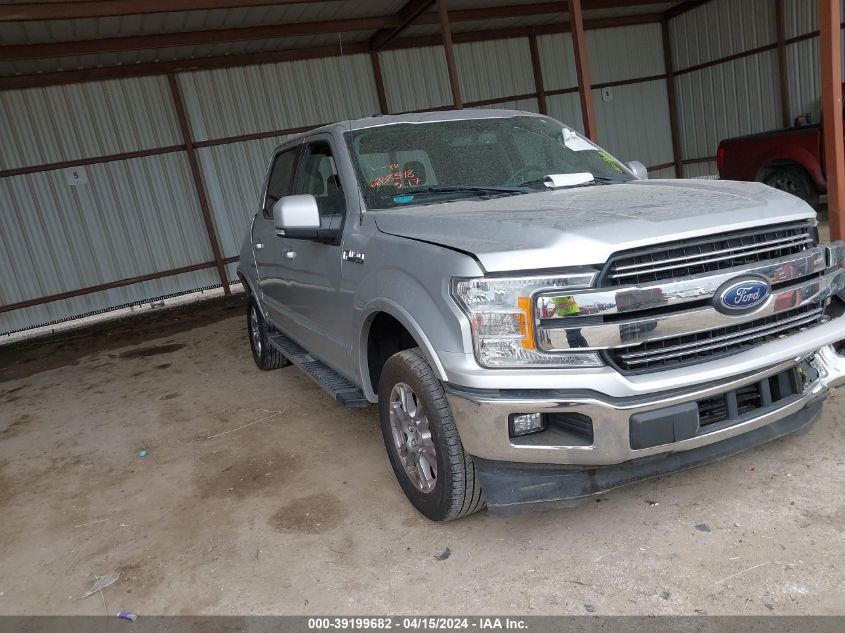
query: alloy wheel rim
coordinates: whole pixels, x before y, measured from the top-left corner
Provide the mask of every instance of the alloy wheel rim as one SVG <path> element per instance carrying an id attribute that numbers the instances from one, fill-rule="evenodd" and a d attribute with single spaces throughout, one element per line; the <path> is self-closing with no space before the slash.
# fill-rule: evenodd
<path id="1" fill-rule="evenodd" d="M 250 335 L 253 346 L 258 355 L 260 356 L 262 351 L 262 346 L 257 311 L 254 305 L 250 309 Z"/>
<path id="2" fill-rule="evenodd" d="M 436 485 L 437 469 L 436 449 L 431 435 L 430 424 L 421 401 L 408 384 L 401 382 L 395 384 L 391 392 L 389 401 L 391 429 L 395 448 L 406 473 L 412 484 L 423 493 L 430 493 Z"/>

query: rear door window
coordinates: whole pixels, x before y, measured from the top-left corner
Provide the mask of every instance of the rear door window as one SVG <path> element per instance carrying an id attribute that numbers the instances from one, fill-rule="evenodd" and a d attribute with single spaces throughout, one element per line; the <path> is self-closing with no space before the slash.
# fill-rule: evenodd
<path id="1" fill-rule="evenodd" d="M 264 200 L 263 213 L 266 218 L 272 218 L 272 207 L 280 198 L 285 196 L 290 195 L 295 169 L 296 161 L 299 151 L 298 147 L 281 152 L 276 155 L 271 168 Z"/>

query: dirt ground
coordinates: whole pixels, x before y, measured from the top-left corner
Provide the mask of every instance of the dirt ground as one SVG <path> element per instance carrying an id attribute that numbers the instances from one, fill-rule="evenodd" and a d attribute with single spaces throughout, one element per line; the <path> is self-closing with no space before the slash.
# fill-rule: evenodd
<path id="1" fill-rule="evenodd" d="M 85 330 L 0 351 L 0 614 L 112 614 L 124 608 L 140 614 L 316 614 L 320 613 L 559 614 L 845 614 L 845 469 L 842 394 L 830 398 L 823 419 L 807 434 L 781 440 L 718 464 L 620 489 L 576 509 L 498 519 L 483 513 L 449 524 L 431 524 L 406 502 L 386 459 L 374 409 L 344 411 L 296 368 L 261 373 L 249 355 L 241 297 Z M 120 580 L 99 595 L 81 598 L 96 577 L 119 570 Z"/>

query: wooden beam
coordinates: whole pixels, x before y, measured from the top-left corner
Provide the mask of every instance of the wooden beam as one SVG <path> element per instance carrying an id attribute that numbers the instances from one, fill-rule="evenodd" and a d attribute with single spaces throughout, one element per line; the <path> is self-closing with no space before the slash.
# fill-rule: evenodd
<path id="1" fill-rule="evenodd" d="M 662 36 L 662 42 L 666 79 L 667 95 L 670 123 L 670 130 L 674 165 L 676 178 L 683 178 L 684 175 L 680 137 L 679 115 L 675 87 L 675 76 L 669 25 L 668 19 L 661 22 Z"/>
<path id="2" fill-rule="evenodd" d="M 306 4 L 336 0 L 80 0 L 67 2 L 36 2 L 5 4 L 0 5 L 0 22 L 61 20 L 106 17 L 200 10 L 231 9 L 273 5 Z"/>
<path id="3" fill-rule="evenodd" d="M 191 131 L 177 77 L 171 73 L 168 77 L 169 85 L 183 141 L 189 161 L 189 165 L 194 182 L 205 227 L 212 251 L 214 259 L 225 295 L 230 295 L 231 291 L 210 207 L 201 170 L 194 145 Z"/>
<path id="4" fill-rule="evenodd" d="M 388 114 L 389 111 L 382 71 L 379 56 L 379 52 L 375 51 L 370 51 L 370 57 L 377 94 L 381 114 Z"/>
<path id="5" fill-rule="evenodd" d="M 581 4 L 581 0 L 568 0 L 572 38 L 575 57 L 575 63 L 578 82 L 583 123 L 586 137 L 597 142 L 596 118 L 591 83 L 588 53 L 586 49 L 586 42 Z"/>
<path id="6" fill-rule="evenodd" d="M 782 126 L 788 129 L 791 125 L 791 119 L 789 93 L 788 72 L 788 67 L 786 47 L 785 26 L 785 0 L 775 0 L 776 28 L 777 44 L 778 66 L 778 76 L 781 116 L 782 120 Z"/>
<path id="7" fill-rule="evenodd" d="M 0 46 L 0 60 L 7 61 L 29 59 L 51 59 L 74 56 L 187 46 L 209 45 L 229 42 L 274 39 L 299 36 L 375 29 L 398 23 L 394 16 L 387 16 L 273 25 L 220 29 L 175 33 L 166 33 L 104 38 L 88 40 Z"/>
<path id="8" fill-rule="evenodd" d="M 442 40 L 445 54 L 454 108 L 459 109 L 463 109 L 463 104 L 460 87 L 454 52 L 451 29 L 446 4 L 446 0 L 436 0 L 436 5 L 439 16 Z"/>
<path id="9" fill-rule="evenodd" d="M 381 50 L 388 43 L 404 30 L 416 19 L 424 12 L 432 6 L 435 0 L 409 0 L 403 7 L 395 17 L 398 19 L 398 23 L 393 26 L 382 28 L 371 37 L 369 43 L 371 49 L 377 51 Z"/>
<path id="10" fill-rule="evenodd" d="M 820 51 L 821 69 L 821 101 L 824 161 L 827 180 L 828 198 L 828 210 L 831 240 L 839 240 L 845 236 L 845 169 L 845 148 L 842 141 L 843 135 L 841 32 L 840 26 L 841 18 L 840 0 L 819 0 Z"/>
<path id="11" fill-rule="evenodd" d="M 538 103 L 538 109 L 541 114 L 548 114 L 547 107 L 545 90 L 542 72 L 541 61 L 536 34 L 532 34 L 529 38 L 529 42 L 534 80 L 536 91 L 536 96 Z"/>

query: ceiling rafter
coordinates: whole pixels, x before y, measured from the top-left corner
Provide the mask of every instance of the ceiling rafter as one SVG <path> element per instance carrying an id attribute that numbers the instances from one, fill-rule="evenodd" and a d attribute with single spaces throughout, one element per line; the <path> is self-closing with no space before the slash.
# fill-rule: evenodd
<path id="1" fill-rule="evenodd" d="M 439 24 L 436 13 L 426 13 L 434 0 L 410 0 L 398 14 L 392 15 L 282 24 L 227 28 L 197 31 L 124 36 L 86 40 L 0 46 L 0 61 L 11 61 L 31 59 L 55 59 L 65 57 L 155 49 L 272 39 L 299 36 L 361 31 L 376 31 L 369 43 L 371 50 L 380 50 L 387 47 L 410 24 Z M 565 14 L 565 4 L 559 1 L 521 5 L 457 10 L 449 12 L 450 23 L 457 23 L 526 16 Z M 608 8 L 612 5 L 629 7 L 634 4 L 653 4 L 655 0 L 583 0 L 586 9 Z"/>
<path id="2" fill-rule="evenodd" d="M 398 26 L 380 29 L 371 37 L 369 42 L 371 50 L 375 51 L 379 51 L 388 43 L 397 36 L 434 4 L 434 0 L 409 0 L 396 15 L 399 21 Z"/>
<path id="3" fill-rule="evenodd" d="M 0 5 L 0 22 L 25 21 L 39 21 L 110 17 L 202 10 L 248 8 L 260 6 L 303 4 L 314 4 L 318 2 L 338 2 L 342 0 L 78 0 L 67 2 L 36 2 L 4 4 Z"/>

